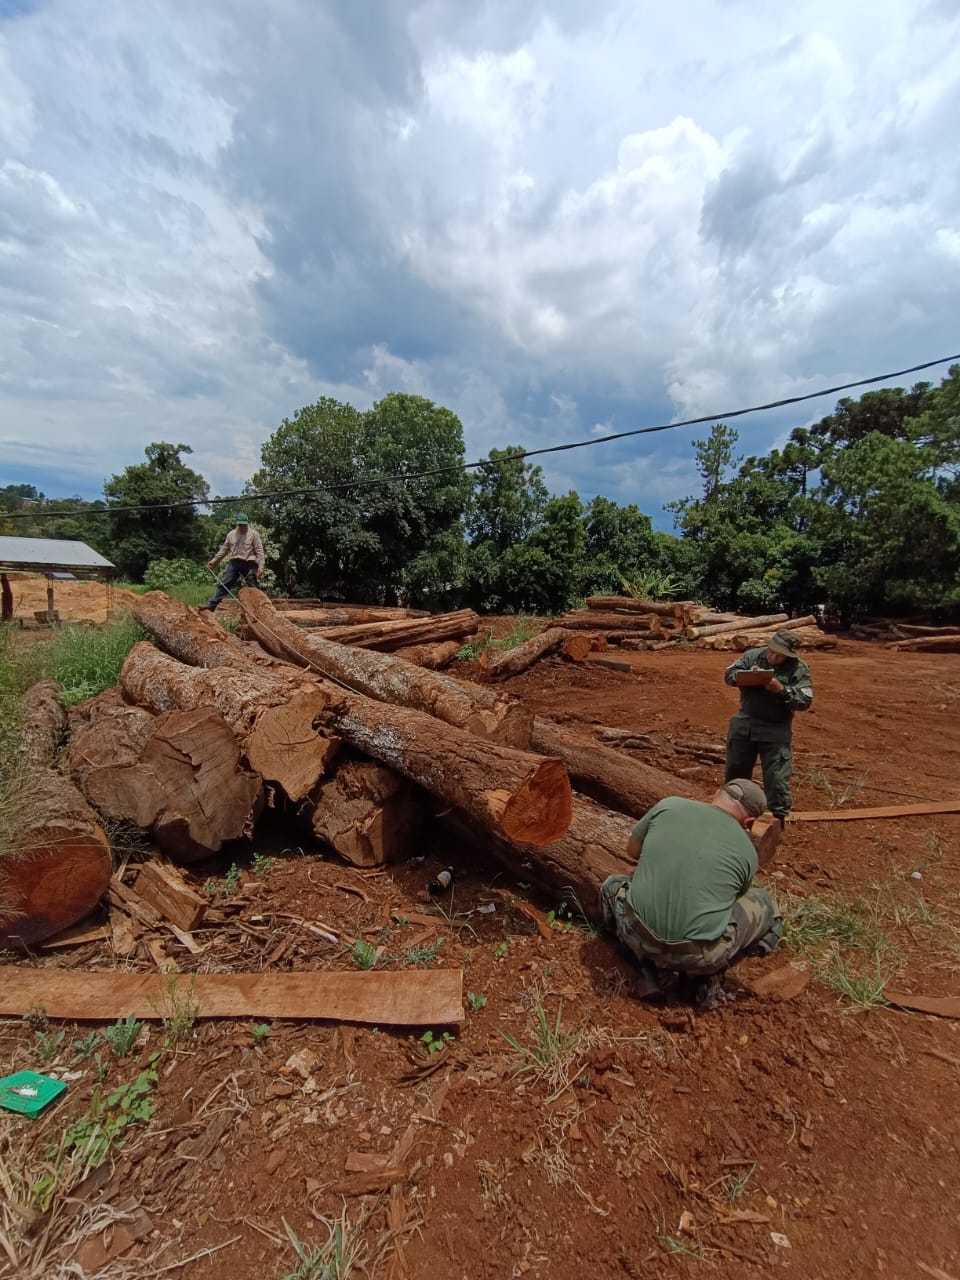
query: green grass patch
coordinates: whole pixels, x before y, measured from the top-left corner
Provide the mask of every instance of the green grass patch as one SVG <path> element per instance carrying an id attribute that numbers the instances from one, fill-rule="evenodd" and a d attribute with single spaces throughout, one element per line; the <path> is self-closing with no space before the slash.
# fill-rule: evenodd
<path id="1" fill-rule="evenodd" d="M 67 706 L 75 705 L 119 683 L 120 671 L 124 661 L 134 644 L 148 637 L 130 614 L 102 626 L 65 625 L 47 644 L 41 646 L 35 660 L 40 664 L 43 675 L 59 682 L 63 689 L 61 700 Z"/>
<path id="2" fill-rule="evenodd" d="M 808 956 L 819 979 L 845 999 L 855 1008 L 866 1009 L 882 1002 L 884 987 L 899 963 L 898 949 L 883 928 L 883 918 L 879 904 L 861 896 L 837 896 L 831 899 L 801 898 L 788 895 L 781 899 L 785 945 Z"/>

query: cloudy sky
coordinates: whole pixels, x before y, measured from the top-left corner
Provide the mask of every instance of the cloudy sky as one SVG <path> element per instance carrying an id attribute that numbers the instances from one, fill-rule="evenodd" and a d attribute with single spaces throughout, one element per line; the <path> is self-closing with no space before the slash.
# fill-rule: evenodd
<path id="1" fill-rule="evenodd" d="M 512 443 L 535 447 L 762 401 L 892 369 L 960 350 L 960 164 L 960 0 L 877 0 L 869 7 L 826 0 L 692 0 L 672 6 L 601 0 L 0 0 L 0 483 L 34 482 L 48 494 L 97 495 L 104 477 L 138 460 L 150 440 L 187 441 L 215 492 L 234 493 L 257 467 L 260 445 L 285 415 L 325 394 L 365 407 L 393 389 L 428 395 L 461 415 L 470 458 Z M 689 428 L 561 455 L 543 464 L 551 489 L 637 502 L 648 512 L 696 488 Z M 763 451 L 794 426 L 829 412 L 831 400 L 787 414 L 755 416 L 738 424 L 745 451 Z"/>

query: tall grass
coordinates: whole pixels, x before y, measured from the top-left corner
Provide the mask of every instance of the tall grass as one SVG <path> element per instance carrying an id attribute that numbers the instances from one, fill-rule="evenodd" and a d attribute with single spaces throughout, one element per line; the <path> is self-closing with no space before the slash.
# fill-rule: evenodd
<path id="1" fill-rule="evenodd" d="M 67 706 L 75 705 L 118 683 L 123 661 L 135 643 L 147 637 L 132 615 L 126 614 L 100 627 L 69 625 L 64 627 L 46 644 L 39 648 L 38 658 L 44 675 L 57 681 L 62 687 L 61 701 Z"/>

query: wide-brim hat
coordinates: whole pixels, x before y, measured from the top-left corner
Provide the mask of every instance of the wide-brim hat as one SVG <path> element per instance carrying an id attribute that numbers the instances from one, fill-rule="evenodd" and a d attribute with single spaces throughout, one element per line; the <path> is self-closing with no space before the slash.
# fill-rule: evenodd
<path id="1" fill-rule="evenodd" d="M 766 647 L 783 656 L 792 657 L 796 655 L 798 644 L 796 637 L 788 630 L 779 630 L 767 642 Z"/>

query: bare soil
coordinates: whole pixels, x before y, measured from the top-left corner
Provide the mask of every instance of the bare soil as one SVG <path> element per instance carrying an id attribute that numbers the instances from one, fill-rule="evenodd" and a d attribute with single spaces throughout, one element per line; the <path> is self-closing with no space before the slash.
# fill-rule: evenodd
<path id="1" fill-rule="evenodd" d="M 163 947 L 182 970 L 300 970 L 350 967 L 350 956 L 287 919 L 327 920 L 384 949 L 379 965 L 461 966 L 474 1001 L 458 1034 L 432 1054 L 416 1035 L 388 1029 L 275 1023 L 259 1047 L 248 1024 L 207 1021 L 160 1059 L 155 1114 L 147 1133 L 125 1144 L 88 1198 L 144 1208 L 152 1228 L 101 1275 L 144 1275 L 199 1254 L 173 1275 L 261 1280 L 300 1273 L 286 1225 L 309 1247 L 328 1239 L 327 1223 L 344 1213 L 367 1257 L 353 1275 L 396 1277 L 645 1277 L 682 1275 L 950 1277 L 960 1273 L 960 1023 L 874 1006 L 860 1010 L 818 976 L 792 1001 L 754 995 L 747 987 L 799 953 L 747 961 L 726 979 L 732 1001 L 700 1018 L 673 997 L 642 1003 L 632 995 L 632 969 L 611 943 L 572 926 L 541 930 L 525 909 L 556 907 L 434 829 L 423 863 L 364 874 L 331 860 L 278 818 L 255 847 L 276 860 L 264 876 L 252 875 L 249 847 L 192 872 L 198 887 L 236 861 L 245 870 L 240 888 L 196 934 L 203 953 L 191 956 L 170 936 Z M 955 797 L 960 779 L 960 656 L 909 654 L 842 640 L 837 651 L 811 657 L 817 700 L 795 729 L 797 810 L 884 805 Z M 960 994 L 960 814 L 792 826 L 765 881 L 784 900 L 816 899 L 830 906 L 858 896 L 889 939 L 880 976 L 914 993 Z M 671 752 L 668 740 L 721 743 L 736 694 L 721 684 L 728 655 L 681 650 L 629 656 L 629 674 L 549 659 L 507 685 L 538 711 L 589 731 L 600 725 L 662 734 L 667 741 L 651 759 L 702 784 L 705 797 L 720 780 L 720 769 Z M 94 1074 L 67 1047 L 90 1027 L 71 1028 L 53 1067 L 78 1072 L 61 1104 L 28 1132 L 39 1150 L 89 1106 Z M 532 1071 L 502 1033 L 531 1048 L 538 1013 L 578 1041 L 556 1052 L 553 1072 Z M 10 1069 L 43 1068 L 34 1031 L 16 1020 L 0 1024 L 0 1058 Z M 378 1154 L 404 1170 L 394 1189 L 356 1195 L 358 1154 Z M 103 942 L 18 963 L 103 968 L 120 964 Z M 155 1025 L 127 1059 L 109 1059 L 108 1087 L 133 1078 L 164 1041 Z M 447 863 L 456 868 L 453 894 L 432 900 L 426 884 Z M 15 1151 L 28 1122 L 3 1115 L 0 1132 Z M 434 925 L 396 923 L 393 909 L 437 917 Z M 868 974 L 874 960 L 850 952 L 850 970 Z M 138 952 L 123 968 L 150 968 Z"/>
<path id="2" fill-rule="evenodd" d="M 128 609 L 137 598 L 135 594 L 124 589 L 113 586 L 108 582 L 91 581 L 54 583 L 54 607 L 62 622 L 87 621 L 101 623 L 106 621 L 111 611 Z M 47 608 L 47 578 L 9 573 L 10 585 L 13 597 L 14 618 L 24 620 L 29 624 L 34 623 L 34 613 Z"/>

